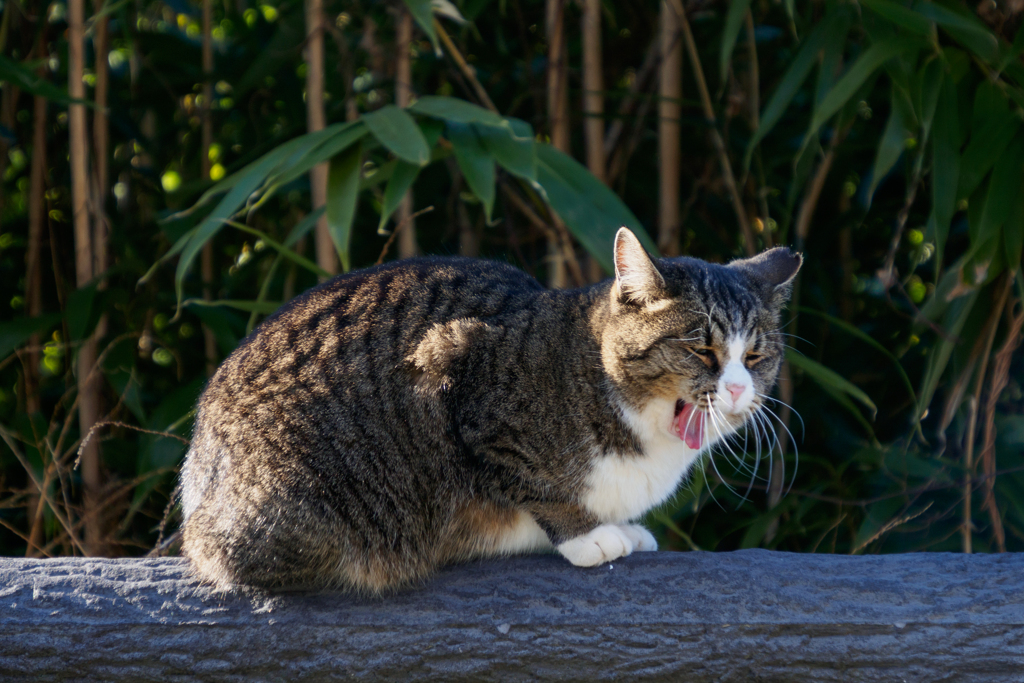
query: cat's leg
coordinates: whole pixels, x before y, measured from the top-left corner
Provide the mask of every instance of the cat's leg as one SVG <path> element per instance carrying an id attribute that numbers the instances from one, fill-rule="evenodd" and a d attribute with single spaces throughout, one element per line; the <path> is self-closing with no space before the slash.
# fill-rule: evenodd
<path id="1" fill-rule="evenodd" d="M 579 505 L 570 503 L 536 502 L 527 506 L 530 512 L 547 534 L 558 552 L 576 566 L 596 566 L 629 555 L 640 545 L 647 546 L 648 540 L 631 528 L 612 524 L 601 524 L 594 515 Z"/>
<path id="2" fill-rule="evenodd" d="M 573 538 L 557 545 L 556 549 L 574 565 L 587 567 L 599 565 L 631 554 L 635 548 L 633 540 L 626 534 L 623 527 L 611 524 L 605 524 L 597 527 L 586 534 Z"/>
<path id="3" fill-rule="evenodd" d="M 653 536 L 647 529 L 640 525 L 632 525 L 618 525 L 618 527 L 627 538 L 632 542 L 634 551 L 644 552 L 658 550 L 657 542 Z"/>

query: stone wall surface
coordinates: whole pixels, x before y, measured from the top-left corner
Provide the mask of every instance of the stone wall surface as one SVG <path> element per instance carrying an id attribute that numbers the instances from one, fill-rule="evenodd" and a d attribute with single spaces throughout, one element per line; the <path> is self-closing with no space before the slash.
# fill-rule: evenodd
<path id="1" fill-rule="evenodd" d="M 0 681 L 87 680 L 157 681 L 512 680 L 845 681 L 1024 681 L 1024 555 L 915 554 L 861 557 L 795 554 L 752 550 L 727 553 L 644 553 L 593 569 L 578 569 L 551 554 L 484 561 L 449 568 L 419 588 L 376 600 L 335 593 L 260 594 L 249 591 L 217 592 L 192 580 L 183 559 L 0 559 Z"/>

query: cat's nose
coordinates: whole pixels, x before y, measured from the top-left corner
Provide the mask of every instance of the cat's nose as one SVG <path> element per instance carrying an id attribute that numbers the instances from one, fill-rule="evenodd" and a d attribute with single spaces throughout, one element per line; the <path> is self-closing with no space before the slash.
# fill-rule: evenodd
<path id="1" fill-rule="evenodd" d="M 738 401 L 740 397 L 747 389 L 747 384 L 727 383 L 725 387 L 731 396 L 734 404 Z"/>

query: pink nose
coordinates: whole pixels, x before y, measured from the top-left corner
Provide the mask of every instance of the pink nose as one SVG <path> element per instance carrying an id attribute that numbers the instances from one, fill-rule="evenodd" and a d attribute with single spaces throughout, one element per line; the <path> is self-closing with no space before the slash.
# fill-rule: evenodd
<path id="1" fill-rule="evenodd" d="M 728 391 L 732 397 L 733 403 L 735 403 L 748 387 L 744 384 L 728 383 L 724 386 Z"/>

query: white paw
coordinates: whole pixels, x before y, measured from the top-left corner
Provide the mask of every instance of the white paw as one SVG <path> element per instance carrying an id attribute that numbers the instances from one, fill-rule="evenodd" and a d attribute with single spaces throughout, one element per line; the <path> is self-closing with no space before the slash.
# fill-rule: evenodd
<path id="1" fill-rule="evenodd" d="M 628 555 L 634 550 L 634 544 L 624 527 L 608 524 L 597 527 L 587 534 L 565 541 L 557 546 L 557 550 L 574 565 L 587 567 L 594 566 Z"/>
<path id="2" fill-rule="evenodd" d="M 645 528 L 639 525 L 620 525 L 618 528 L 622 531 L 631 542 L 635 551 L 644 552 L 657 550 L 658 546 L 656 541 L 652 534 Z"/>

